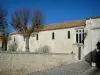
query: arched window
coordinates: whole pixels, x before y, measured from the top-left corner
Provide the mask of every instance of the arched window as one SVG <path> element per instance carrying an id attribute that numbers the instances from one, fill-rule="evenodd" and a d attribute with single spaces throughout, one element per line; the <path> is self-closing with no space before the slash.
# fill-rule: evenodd
<path id="1" fill-rule="evenodd" d="M 79 29 L 77 30 L 76 31 L 76 42 L 79 43 L 83 43 L 84 45 L 84 29 Z"/>

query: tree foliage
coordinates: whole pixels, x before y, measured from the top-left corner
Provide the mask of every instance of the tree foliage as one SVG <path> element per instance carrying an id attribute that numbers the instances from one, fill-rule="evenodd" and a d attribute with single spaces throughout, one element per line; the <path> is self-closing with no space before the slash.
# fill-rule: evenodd
<path id="1" fill-rule="evenodd" d="M 40 12 L 39 11 L 35 11 L 34 14 L 34 15 L 31 26 L 28 25 L 29 18 L 30 14 L 30 10 L 25 8 L 18 10 L 16 10 L 12 15 L 12 19 L 11 24 L 14 28 L 16 30 L 19 32 L 22 32 L 24 36 L 25 34 L 26 36 L 29 35 L 30 36 L 32 32 L 33 32 L 37 29 L 35 28 L 39 29 L 39 27 L 42 23 L 42 16 Z"/>
<path id="2" fill-rule="evenodd" d="M 1 34 L 0 37 L 1 35 L 0 39 L 2 40 L 2 49 L 7 50 L 7 45 L 9 33 L 8 35 L 9 32 L 8 29 L 7 16 L 7 10 L 5 9 L 0 5 L 0 31 Z"/>
<path id="3" fill-rule="evenodd" d="M 4 30 L 7 26 L 8 25 L 7 22 L 7 11 L 3 8 L 0 6 L 0 30 Z"/>
<path id="4" fill-rule="evenodd" d="M 34 15 L 30 15 L 30 10 L 26 8 L 21 8 L 23 9 L 16 10 L 12 15 L 11 20 L 11 24 L 14 28 L 16 31 L 21 32 L 26 39 L 26 51 L 29 51 L 29 41 L 30 35 L 34 32 L 39 32 L 40 28 L 40 24 L 41 26 L 43 22 L 43 17 L 42 13 L 37 10 L 34 10 L 36 11 L 32 14 Z M 33 17 L 31 21 L 31 24 L 30 27 L 28 23 L 30 16 L 34 16 Z"/>

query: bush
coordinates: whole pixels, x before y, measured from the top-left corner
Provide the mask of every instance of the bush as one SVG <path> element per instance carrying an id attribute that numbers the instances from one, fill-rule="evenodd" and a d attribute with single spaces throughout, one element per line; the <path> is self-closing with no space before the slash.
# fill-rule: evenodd
<path id="1" fill-rule="evenodd" d="M 45 53 L 50 53 L 50 50 L 48 46 L 47 45 L 42 47 L 41 47 L 36 50 L 35 52 L 38 53 L 42 53 L 47 54 Z"/>
<path id="2" fill-rule="evenodd" d="M 9 45 L 8 50 L 9 51 L 16 51 L 18 46 L 16 42 L 13 42 L 13 43 Z"/>

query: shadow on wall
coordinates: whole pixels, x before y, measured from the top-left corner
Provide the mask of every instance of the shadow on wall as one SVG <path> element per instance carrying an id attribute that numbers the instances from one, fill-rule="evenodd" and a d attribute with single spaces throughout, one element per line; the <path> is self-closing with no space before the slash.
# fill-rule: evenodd
<path id="1" fill-rule="evenodd" d="M 42 53 L 46 54 L 47 53 L 51 53 L 50 49 L 51 48 L 47 45 L 44 46 L 39 48 L 34 52 L 38 53 Z"/>
<path id="2" fill-rule="evenodd" d="M 85 58 L 86 61 L 91 64 L 91 62 L 97 63 L 96 64 L 96 65 L 99 69 L 100 67 L 100 49 L 98 52 L 97 49 L 94 50 L 86 55 Z"/>

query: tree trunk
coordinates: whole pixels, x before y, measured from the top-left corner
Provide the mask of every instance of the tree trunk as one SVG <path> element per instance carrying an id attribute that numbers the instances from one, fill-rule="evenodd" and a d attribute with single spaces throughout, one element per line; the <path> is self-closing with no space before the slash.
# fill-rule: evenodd
<path id="1" fill-rule="evenodd" d="M 5 51 L 7 51 L 7 41 L 5 44 Z"/>
<path id="2" fill-rule="evenodd" d="M 2 42 L 2 51 L 4 51 L 4 42 Z"/>
<path id="3" fill-rule="evenodd" d="M 29 52 L 29 37 L 27 35 L 26 40 L 26 52 Z"/>

